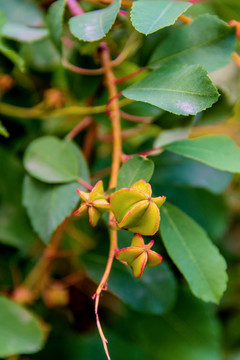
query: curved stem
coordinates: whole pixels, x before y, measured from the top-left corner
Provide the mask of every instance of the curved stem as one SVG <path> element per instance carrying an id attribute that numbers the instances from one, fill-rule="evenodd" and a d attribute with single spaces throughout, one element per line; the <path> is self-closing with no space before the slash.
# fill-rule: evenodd
<path id="1" fill-rule="evenodd" d="M 142 72 L 148 69 L 146 68 L 148 67 L 143 67 L 139 69 L 138 69 L 131 73 L 127 75 L 120 78 L 115 79 L 115 83 L 117 84 L 128 81 L 130 79 L 135 76 L 136 76 Z"/>
<path id="2" fill-rule="evenodd" d="M 89 116 L 87 116 L 80 122 L 67 134 L 66 138 L 70 140 L 74 139 L 80 132 L 92 123 L 92 118 Z"/>
<path id="3" fill-rule="evenodd" d="M 121 129 L 120 118 L 120 112 L 119 105 L 117 97 L 118 97 L 118 93 L 117 88 L 115 84 L 115 77 L 113 73 L 112 68 L 109 50 L 106 43 L 101 43 L 101 59 L 103 68 L 105 72 L 105 79 L 109 94 L 109 106 L 111 110 L 109 116 L 111 120 L 112 124 L 113 142 L 113 149 L 112 164 L 109 184 L 109 188 L 113 188 L 116 186 L 118 173 L 120 166 L 122 151 Z"/>
<path id="4" fill-rule="evenodd" d="M 120 120 L 120 111 L 118 99 L 118 93 L 117 88 L 115 82 L 115 78 L 114 74 L 112 70 L 112 66 L 108 47 L 106 43 L 101 43 L 100 47 L 101 53 L 100 53 L 102 65 L 104 70 L 105 80 L 109 95 L 109 104 L 111 112 L 110 112 L 109 116 L 112 123 L 113 148 L 113 152 L 111 169 L 109 185 L 109 188 L 114 188 L 117 184 L 117 179 L 121 161 L 122 153 L 121 127 Z M 110 228 L 110 246 L 107 264 L 103 275 L 99 285 L 93 297 L 95 300 L 95 308 L 96 322 L 98 329 L 108 360 L 110 360 L 110 356 L 108 350 L 107 344 L 107 340 L 105 337 L 99 320 L 98 311 L 100 295 L 102 291 L 107 289 L 107 283 L 111 269 L 112 265 L 117 249 L 117 232 L 114 228 Z M 112 212 L 110 212 L 109 219 L 110 225 L 113 221 L 114 216 Z"/>
<path id="5" fill-rule="evenodd" d="M 78 4 L 77 0 L 67 0 L 67 4 L 69 9 L 74 16 L 82 15 L 84 12 L 80 5 Z"/>
<path id="6" fill-rule="evenodd" d="M 0 114 L 11 117 L 19 118 L 24 119 L 31 119 L 35 118 L 39 119 L 43 119 L 51 117 L 56 117 L 76 115 L 87 115 L 103 113 L 106 111 L 106 105 L 92 106 L 76 106 L 76 105 L 65 107 L 60 109 L 52 110 L 48 110 L 41 107 L 42 103 L 39 104 L 31 108 L 24 108 L 5 103 L 0 103 Z M 132 100 L 128 99 L 124 99 L 119 102 L 119 108 L 123 107 L 130 103 L 134 101 Z"/>
<path id="7" fill-rule="evenodd" d="M 103 74 L 104 70 L 102 68 L 94 69 L 87 69 L 79 67 L 70 63 L 65 59 L 62 60 L 62 65 L 67 69 L 75 73 L 81 74 L 84 75 L 90 75 L 94 76 L 95 75 L 99 75 Z"/>

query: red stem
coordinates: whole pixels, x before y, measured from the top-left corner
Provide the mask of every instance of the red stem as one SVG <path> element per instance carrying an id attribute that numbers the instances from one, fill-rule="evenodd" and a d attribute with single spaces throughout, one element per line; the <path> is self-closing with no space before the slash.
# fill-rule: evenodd
<path id="1" fill-rule="evenodd" d="M 76 16 L 84 14 L 84 12 L 80 5 L 78 4 L 77 0 L 67 0 L 67 4 L 69 8 L 69 9 L 74 16 Z"/>
<path id="2" fill-rule="evenodd" d="M 117 84 L 128 81 L 128 80 L 142 72 L 148 69 L 146 68 L 148 67 L 143 67 L 139 69 L 138 69 L 131 73 L 127 75 L 117 79 L 115 79 L 115 83 Z"/>

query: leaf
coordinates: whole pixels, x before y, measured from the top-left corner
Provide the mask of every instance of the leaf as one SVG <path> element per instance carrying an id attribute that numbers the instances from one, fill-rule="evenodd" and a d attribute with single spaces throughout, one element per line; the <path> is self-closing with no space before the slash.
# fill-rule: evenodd
<path id="1" fill-rule="evenodd" d="M 133 2 L 131 13 L 131 19 L 132 23 L 136 30 L 147 35 L 152 33 L 164 27 L 174 24 L 178 17 L 184 12 L 192 5 L 187 2 L 162 1 L 144 0 Z"/>
<path id="2" fill-rule="evenodd" d="M 8 21 L 26 25 L 34 27 L 39 27 L 43 25 L 44 23 L 44 17 L 43 12 L 40 7 L 34 1 L 30 0 L 13 0 L 9 1 L 1 1 L 1 10 L 5 15 L 8 20 Z"/>
<path id="3" fill-rule="evenodd" d="M 167 186 L 161 186 L 161 192 L 166 196 L 168 201 L 172 203 L 198 223 L 198 224 L 204 228 L 212 240 L 216 241 L 220 240 L 226 233 L 228 228 L 229 222 L 229 211 L 227 207 L 226 199 L 221 195 L 216 195 L 209 192 L 204 189 L 198 189 L 186 187 L 177 187 L 171 186 L 165 185 Z"/>
<path id="4" fill-rule="evenodd" d="M 185 25 L 180 28 L 173 29 L 169 35 L 158 45 L 150 60 L 149 65 L 150 68 L 155 69 L 165 64 L 171 65 L 175 64 L 202 64 L 208 71 L 212 71 L 222 67 L 230 62 L 232 53 L 235 49 L 236 45 L 235 30 L 223 21 L 212 15 L 207 14 L 199 17 L 190 25 Z"/>
<path id="5" fill-rule="evenodd" d="M 208 190 L 215 194 L 219 194 L 223 192 L 231 182 L 233 175 L 230 173 L 221 171 L 213 168 L 191 159 L 185 158 L 169 152 L 164 152 L 160 156 L 154 157 L 155 170 L 151 182 L 154 194 L 162 193 L 161 188 L 163 186 L 186 187 L 203 188 Z"/>
<path id="6" fill-rule="evenodd" d="M 22 24 L 12 23 L 7 23 L 2 27 L 1 32 L 1 36 L 6 38 L 11 39 L 22 42 L 32 42 L 43 39 L 43 38 L 47 37 L 48 33 L 47 29 L 36 28 L 32 28 Z"/>
<path id="7" fill-rule="evenodd" d="M 167 250 L 169 255 L 187 280 L 194 295 L 205 301 L 210 301 L 218 304 L 222 295 L 226 288 L 227 277 L 226 270 L 226 263 L 216 247 L 211 241 L 203 229 L 193 220 L 173 205 L 168 203 L 162 207 L 161 212 L 162 218 L 160 226 L 160 230 L 164 244 Z"/>
<path id="8" fill-rule="evenodd" d="M 0 120 L 0 135 L 1 135 L 7 138 L 9 137 L 9 134 L 6 128 L 2 123 Z"/>
<path id="9" fill-rule="evenodd" d="M 103 9 L 89 12 L 78 16 L 72 17 L 69 21 L 70 30 L 74 36 L 80 40 L 89 41 L 94 41 L 103 38 L 112 26 L 117 16 L 120 7 L 121 1 L 119 0 L 114 0 L 110 5 Z"/>
<path id="10" fill-rule="evenodd" d="M 121 328 L 121 324 L 118 324 L 118 327 L 127 338 L 134 334 L 134 339 L 147 353 L 146 359 L 183 360 L 219 360 L 221 357 L 221 328 L 211 307 L 187 293 L 181 291 L 178 301 L 172 311 L 160 316 L 137 314 L 127 314 L 123 320 L 125 320 L 125 326 Z"/>
<path id="11" fill-rule="evenodd" d="M 36 237 L 32 230 L 24 209 L 21 203 L 22 180 L 23 176 L 23 169 L 13 154 L 10 153 L 0 147 L 0 161 L 1 165 L 0 188 L 0 243 L 15 247 L 23 251 L 27 250 L 34 242 Z"/>
<path id="12" fill-rule="evenodd" d="M 19 70 L 23 71 L 25 66 L 25 62 L 23 58 L 21 56 L 2 41 L 0 37 L 0 53 L 4 55 L 5 56 L 19 68 Z"/>
<path id="13" fill-rule="evenodd" d="M 78 183 L 74 183 L 59 185 L 51 185 L 40 182 L 27 175 L 24 180 L 23 189 L 23 203 L 26 208 L 33 227 L 36 232 L 47 245 L 51 237 L 57 226 L 61 224 L 66 217 L 69 216 L 79 201 L 79 197 L 75 190 L 82 187 Z"/>
<path id="14" fill-rule="evenodd" d="M 79 167 L 78 160 L 68 141 L 59 139 L 52 136 L 44 136 L 33 141 L 28 147 L 24 156 L 24 166 L 28 173 L 37 179 L 49 183 L 67 183 L 78 179 L 79 175 Z"/>
<path id="15" fill-rule="evenodd" d="M 176 296 L 176 284 L 175 279 L 167 263 L 163 263 L 155 268 L 146 268 L 140 279 L 136 279 L 132 274 L 130 268 L 116 261 L 113 265 L 108 283 L 108 289 L 114 293 L 125 303 L 137 311 L 152 314 L 161 314 L 167 311 L 174 303 Z M 90 276 L 98 282 L 100 281 L 106 264 L 106 258 L 101 256 L 87 255 L 82 259 Z"/>
<path id="16" fill-rule="evenodd" d="M 234 173 L 240 173 L 240 148 L 229 138 L 225 136 L 217 136 L 207 136 L 195 139 L 187 139 L 178 141 L 165 146 L 164 147 L 165 149 L 178 154 L 201 162 L 209 166 L 211 166 L 217 169 Z"/>
<path id="17" fill-rule="evenodd" d="M 34 353 L 38 351 L 42 348 L 44 341 L 44 334 L 42 329 L 39 323 L 33 315 L 23 307 L 16 303 L 0 295 L 0 354 L 1 358 L 3 358 L 18 354 L 30 354 Z"/>
<path id="18" fill-rule="evenodd" d="M 154 169 L 154 165 L 153 161 L 140 156 L 135 155 L 125 162 L 124 163 L 121 168 L 118 175 L 117 190 L 121 189 L 121 188 L 125 187 L 129 188 L 130 186 L 136 182 L 141 179 L 144 179 L 147 183 L 151 179 Z"/>
<path id="19" fill-rule="evenodd" d="M 205 69 L 201 65 L 185 66 L 174 65 L 176 66 L 167 66 L 152 72 L 142 80 L 140 82 L 136 83 L 123 91 L 123 95 L 128 98 L 134 100 L 146 102 L 161 108 L 167 111 L 180 115 L 196 114 L 205 109 L 212 106 L 213 103 L 217 101 L 219 94 L 209 78 Z"/>
<path id="20" fill-rule="evenodd" d="M 50 38 L 45 38 L 36 42 L 22 44 L 21 49 L 21 55 L 23 56 L 27 66 L 32 69 L 42 72 L 50 72 L 54 70 L 59 66 L 60 62 L 60 57 L 58 52 L 55 47 Z"/>
<path id="21" fill-rule="evenodd" d="M 50 35 L 53 41 L 60 53 L 62 52 L 62 42 L 61 40 L 63 28 L 63 20 L 65 9 L 66 1 L 64 0 L 59 0 L 55 2 L 49 7 L 49 8 L 47 16 L 47 22 L 50 33 Z"/>
<path id="22" fill-rule="evenodd" d="M 180 127 L 168 130 L 163 130 L 156 138 L 153 146 L 154 148 L 158 148 L 173 142 L 174 141 L 175 141 L 183 139 L 188 138 L 191 128 L 190 126 Z"/>

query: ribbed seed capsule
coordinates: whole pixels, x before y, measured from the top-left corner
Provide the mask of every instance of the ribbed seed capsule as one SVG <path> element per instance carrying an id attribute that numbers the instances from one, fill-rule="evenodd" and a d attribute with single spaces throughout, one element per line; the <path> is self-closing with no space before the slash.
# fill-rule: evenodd
<path id="1" fill-rule="evenodd" d="M 129 187 L 131 188 L 124 188 L 113 193 L 110 199 L 111 209 L 113 211 L 118 227 L 137 233 L 144 235 L 153 235 L 158 231 L 160 220 L 160 213 L 159 208 L 165 201 L 167 197 L 163 196 L 151 198 L 152 192 L 151 186 L 142 179 Z"/>
<path id="2" fill-rule="evenodd" d="M 140 277 L 142 274 L 145 266 L 149 267 L 153 267 L 159 265 L 162 261 L 162 256 L 151 249 L 154 243 L 153 239 L 146 246 L 143 239 L 140 234 L 134 234 L 130 247 L 124 248 L 116 252 L 116 258 L 120 261 L 128 265 L 132 268 L 133 275 L 136 277 Z"/>
<path id="3" fill-rule="evenodd" d="M 106 199 L 104 192 L 103 184 L 102 179 L 95 184 L 95 185 L 90 193 L 85 192 L 79 189 L 77 189 L 77 191 L 82 200 L 82 204 L 78 210 L 74 212 L 74 215 L 79 215 L 79 216 L 88 214 L 89 216 L 89 221 L 90 225 L 94 227 L 97 223 L 99 219 L 104 212 L 110 211 L 110 205 Z"/>

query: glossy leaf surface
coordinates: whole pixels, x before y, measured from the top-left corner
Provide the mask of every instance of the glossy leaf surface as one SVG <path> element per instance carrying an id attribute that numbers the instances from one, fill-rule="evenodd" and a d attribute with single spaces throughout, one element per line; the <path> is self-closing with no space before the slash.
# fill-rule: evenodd
<path id="1" fill-rule="evenodd" d="M 168 66 L 154 71 L 147 76 L 142 80 L 131 86 L 123 91 L 124 96 L 130 99 L 149 103 L 165 110 L 180 115 L 184 115 L 195 114 L 211 106 L 217 101 L 219 94 L 209 78 L 205 69 L 201 65 L 187 66 Z"/>
<path id="2" fill-rule="evenodd" d="M 58 185 L 51 185 L 40 182 L 30 176 L 26 176 L 24 181 L 23 194 L 23 203 L 26 208 L 33 227 L 36 232 L 45 243 L 48 243 L 54 231 L 62 222 L 67 216 L 69 216 L 79 201 L 79 197 L 75 190 L 80 187 L 78 183 L 74 183 Z"/>
<path id="3" fill-rule="evenodd" d="M 181 1 L 177 2 L 171 1 L 156 1 L 143 0 L 139 1 L 133 2 L 131 13 L 131 19 L 132 23 L 136 30 L 147 35 L 152 33 L 164 27 L 174 24 L 178 17 L 184 12 L 191 6 L 189 3 Z"/>
<path id="4" fill-rule="evenodd" d="M 28 173 L 37 179 L 49 183 L 65 183 L 76 180 L 79 175 L 79 169 L 78 160 L 68 141 L 61 140 L 55 137 L 51 136 L 47 136 L 36 139 L 32 142 L 27 149 L 24 158 L 24 166 Z"/>
<path id="5" fill-rule="evenodd" d="M 217 169 L 234 173 L 240 173 L 240 148 L 229 138 L 225 136 L 208 136 L 195 139 L 187 139 L 178 141 L 164 146 L 164 148 L 168 150 L 178 154 L 201 162 L 209 166 L 211 166 Z"/>
<path id="6" fill-rule="evenodd" d="M 74 36 L 80 40 L 89 41 L 94 41 L 103 38 L 112 26 L 116 18 L 117 14 L 119 10 L 121 1 L 119 0 L 114 0 L 110 5 L 103 9 L 89 12 L 78 16 L 72 17 L 69 22 L 70 30 Z"/>
<path id="7" fill-rule="evenodd" d="M 149 64 L 149 68 L 158 68 L 165 64 L 171 65 L 172 64 L 202 64 L 208 71 L 212 71 L 224 66 L 230 62 L 232 52 L 234 51 L 236 44 L 233 28 L 223 21 L 212 15 L 204 15 L 194 20 L 192 24 L 183 26 L 175 29 L 158 45 L 151 58 Z"/>
<path id="8" fill-rule="evenodd" d="M 61 40 L 63 28 L 63 20 L 66 2 L 65 0 L 58 0 L 51 5 L 48 11 L 47 20 L 48 27 L 50 32 L 50 35 L 57 48 L 61 53 L 62 50 L 62 44 Z"/>
<path id="9" fill-rule="evenodd" d="M 161 210 L 162 217 L 160 230 L 164 244 L 170 257 L 185 277 L 193 293 L 198 297 L 205 301 L 210 301 L 216 303 L 221 299 L 222 295 L 226 288 L 227 277 L 226 270 L 226 263 L 224 259 L 220 254 L 218 250 L 208 237 L 205 231 L 193 220 L 177 208 L 167 202 Z"/>
<path id="10" fill-rule="evenodd" d="M 123 164 L 119 172 L 118 177 L 117 190 L 118 190 L 124 187 L 129 187 L 136 182 L 141 179 L 143 179 L 147 182 L 151 179 L 154 169 L 154 164 L 152 160 L 148 159 L 135 155 L 127 161 L 123 163 Z"/>

